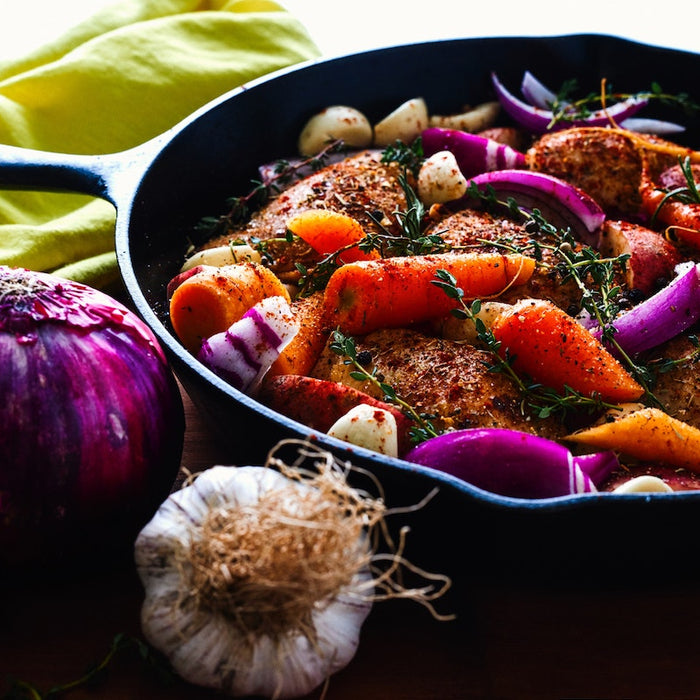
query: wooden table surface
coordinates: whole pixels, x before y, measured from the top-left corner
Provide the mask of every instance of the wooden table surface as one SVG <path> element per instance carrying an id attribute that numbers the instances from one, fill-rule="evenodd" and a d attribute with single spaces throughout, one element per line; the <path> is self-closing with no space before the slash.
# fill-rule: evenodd
<path id="1" fill-rule="evenodd" d="M 603 578 L 598 585 L 568 586 L 560 584 L 528 586 L 506 580 L 464 586 L 456 621 L 438 622 L 421 606 L 404 601 L 377 604 L 363 628 L 359 651 L 349 666 L 332 678 L 326 696 L 330 700 L 418 700 L 554 698 L 700 698 L 700 582 L 693 580 L 664 585 L 635 585 L 622 588 Z M 121 571 L 84 577 L 79 583 L 59 583 L 49 570 L 31 585 L 4 590 L 0 604 L 0 697 L 6 696 L 11 678 L 30 683 L 41 691 L 78 678 L 88 665 L 103 659 L 117 633 L 140 639 L 139 614 L 142 592 L 133 568 L 126 566 Z M 204 699 L 218 696 L 180 681 L 166 683 L 129 649 L 115 657 L 107 674 L 93 690 L 75 690 L 65 697 L 80 698 L 173 700 Z M 182 465 L 193 471 L 222 461 L 214 437 L 186 396 L 187 432 Z M 663 561 L 663 552 L 649 553 Z"/>

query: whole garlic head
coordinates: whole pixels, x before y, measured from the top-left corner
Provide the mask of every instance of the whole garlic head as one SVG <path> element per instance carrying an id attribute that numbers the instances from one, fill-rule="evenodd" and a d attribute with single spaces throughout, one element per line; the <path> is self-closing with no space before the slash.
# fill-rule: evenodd
<path id="1" fill-rule="evenodd" d="M 223 691 L 229 695 L 292 698 L 306 695 L 352 659 L 359 643 L 359 630 L 371 607 L 372 582 L 368 567 L 361 567 L 335 594 L 308 602 L 308 592 L 316 580 L 303 581 L 304 568 L 311 566 L 298 546 L 323 546 L 315 537 L 336 535 L 335 528 L 307 527 L 309 540 L 283 536 L 286 525 L 304 526 L 304 501 L 315 496 L 308 485 L 266 467 L 216 467 L 204 471 L 192 484 L 172 494 L 138 536 L 135 546 L 135 563 L 146 593 L 141 616 L 143 632 L 149 642 L 168 657 L 176 673 L 190 683 Z M 253 529 L 266 524 L 274 538 Z M 277 506 L 273 509 L 260 507 L 267 497 Z M 357 545 L 364 551 L 367 545 L 362 536 Z M 245 544 L 246 532 L 253 533 Z M 229 541 L 222 537 L 231 531 Z"/>

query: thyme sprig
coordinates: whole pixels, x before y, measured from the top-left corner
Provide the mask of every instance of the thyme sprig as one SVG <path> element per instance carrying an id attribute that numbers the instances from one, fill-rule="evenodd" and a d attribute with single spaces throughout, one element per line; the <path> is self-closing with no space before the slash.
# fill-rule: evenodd
<path id="1" fill-rule="evenodd" d="M 89 689 L 93 690 L 105 682 L 110 667 L 118 656 L 130 650 L 135 650 L 140 660 L 164 682 L 169 684 L 174 681 L 175 675 L 165 661 L 149 645 L 134 637 L 121 633 L 117 633 L 104 657 L 99 661 L 90 665 L 80 677 L 74 680 L 54 686 L 45 692 L 40 691 L 35 685 L 26 681 L 18 680 L 13 680 L 10 688 L 7 693 L 3 695 L 2 700 L 56 700 L 73 691 L 80 689 Z"/>
<path id="2" fill-rule="evenodd" d="M 444 252 L 455 249 L 451 244 L 445 242 L 439 232 L 425 234 L 427 215 L 425 207 L 410 183 L 405 171 L 398 176 L 398 181 L 405 195 L 406 205 L 404 209 L 396 209 L 393 213 L 401 233 L 397 234 L 386 226 L 383 220 L 383 215 L 367 211 L 368 216 L 379 230 L 366 232 L 364 238 L 356 244 L 349 244 L 326 256 L 310 268 L 298 262 L 295 266 L 300 275 L 299 290 L 300 296 L 306 296 L 324 288 L 332 274 L 340 265 L 339 259 L 345 251 L 355 247 L 366 253 L 378 252 L 382 258 L 389 257 L 416 256 Z"/>
<path id="3" fill-rule="evenodd" d="M 211 236 L 224 233 L 231 228 L 246 221 L 250 217 L 251 213 L 267 202 L 270 197 L 278 193 L 285 187 L 296 180 L 303 178 L 325 166 L 332 155 L 342 151 L 345 147 L 342 140 L 334 140 L 317 154 L 307 158 L 292 162 L 285 159 L 280 159 L 274 163 L 270 177 L 263 181 L 255 179 L 251 181 L 251 188 L 245 195 L 229 197 L 226 201 L 227 213 L 214 217 L 203 217 L 195 227 L 196 233 Z"/>
<path id="4" fill-rule="evenodd" d="M 402 166 L 404 170 L 411 173 L 416 177 L 424 161 L 424 152 L 420 135 L 412 143 L 407 144 L 399 140 L 385 147 L 382 153 L 381 160 L 384 164 L 394 162 Z"/>
<path id="5" fill-rule="evenodd" d="M 679 157 L 679 166 L 684 177 L 685 184 L 672 189 L 667 190 L 654 211 L 651 218 L 652 225 L 656 220 L 660 211 L 667 202 L 671 200 L 689 204 L 700 204 L 700 192 L 698 189 L 698 184 L 695 179 L 690 157 L 687 156 L 684 158 Z"/>
<path id="6" fill-rule="evenodd" d="M 405 197 L 406 203 L 405 209 L 395 209 L 393 214 L 400 230 L 399 235 L 387 229 L 382 220 L 377 214 L 370 212 L 369 216 L 377 226 L 380 233 L 369 232 L 359 247 L 366 252 L 374 250 L 378 251 L 382 257 L 415 256 L 441 252 L 445 252 L 453 247 L 444 241 L 439 232 L 431 234 L 425 234 L 427 220 L 427 212 L 424 204 L 410 183 L 405 171 L 397 177 Z"/>
<path id="7" fill-rule="evenodd" d="M 525 231 L 532 236 L 522 244 L 515 243 L 510 239 L 506 242 L 482 241 L 513 252 L 533 255 L 540 265 L 546 265 L 542 261 L 542 251 L 550 250 L 555 261 L 553 267 L 563 283 L 573 281 L 581 292 L 580 309 L 594 320 L 600 329 L 602 341 L 611 347 L 633 376 L 643 387 L 647 400 L 658 405 L 662 404 L 653 393 L 654 375 L 649 366 L 635 362 L 616 341 L 614 321 L 622 309 L 623 299 L 622 287 L 617 283 L 618 275 L 623 272 L 630 256 L 626 253 L 615 257 L 604 257 L 597 251 L 589 246 L 581 245 L 575 238 L 571 230 L 558 228 L 547 221 L 538 209 L 530 211 L 520 207 L 512 196 L 505 201 L 499 200 L 493 188 L 482 191 L 473 185 L 469 190 L 470 196 L 483 200 L 491 207 L 506 208 L 511 216 L 524 222 Z"/>
<path id="8" fill-rule="evenodd" d="M 523 408 L 528 407 L 538 418 L 547 418 L 555 415 L 564 416 L 574 411 L 584 410 L 591 413 L 615 407 L 601 399 L 599 395 L 586 396 L 567 386 L 562 394 L 541 384 L 528 381 L 513 370 L 514 356 L 511 356 L 506 347 L 503 356 L 500 352 L 502 344 L 479 316 L 483 303 L 478 299 L 473 300 L 468 304 L 464 298 L 464 290 L 457 285 L 455 277 L 447 270 L 441 269 L 436 272 L 436 279 L 431 282 L 440 288 L 452 299 L 456 300 L 460 305 L 451 312 L 457 319 L 469 319 L 474 325 L 477 338 L 493 357 L 493 362 L 485 364 L 490 371 L 503 373 L 513 381 L 523 398 Z"/>
<path id="9" fill-rule="evenodd" d="M 363 357 L 363 353 L 358 353 L 355 339 L 345 335 L 337 328 L 332 335 L 332 339 L 329 345 L 330 350 L 343 358 L 343 364 L 354 367 L 350 374 L 351 378 L 363 382 L 368 382 L 381 391 L 385 401 L 400 408 L 404 414 L 413 420 L 414 424 L 409 430 L 409 439 L 414 443 L 422 442 L 439 434 L 432 421 L 436 417 L 431 414 L 420 412 L 399 395 L 392 386 L 384 381 L 377 371 L 377 367 L 367 368 L 370 358 Z"/>
<path id="10" fill-rule="evenodd" d="M 560 122 L 571 122 L 589 117 L 595 112 L 609 106 L 613 103 L 629 99 L 648 100 L 654 100 L 664 105 L 680 108 L 685 114 L 690 115 L 697 113 L 700 109 L 700 105 L 692 99 L 688 93 L 684 92 L 673 94 L 665 92 L 658 82 L 652 82 L 649 90 L 632 93 L 614 92 L 604 77 L 601 81 L 601 89 L 597 92 L 591 92 L 581 97 L 573 98 L 579 86 L 575 79 L 565 81 L 557 92 L 554 99 L 549 106 L 553 114 L 550 127 Z"/>

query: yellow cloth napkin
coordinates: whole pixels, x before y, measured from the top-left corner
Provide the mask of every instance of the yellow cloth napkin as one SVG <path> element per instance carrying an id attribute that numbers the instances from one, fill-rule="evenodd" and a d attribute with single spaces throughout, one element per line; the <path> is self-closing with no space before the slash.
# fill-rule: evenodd
<path id="1" fill-rule="evenodd" d="M 267 73 L 319 55 L 318 49 L 301 23 L 279 5 L 269 0 L 122 0 L 103 9 L 50 44 L 14 61 L 0 63 L 0 143 L 48 151 L 81 154 L 114 153 L 140 144 L 161 133 L 210 100 L 243 83 Z M 0 189 L 0 263 L 55 273 L 101 288 L 119 279 L 113 244 L 115 213 L 111 203 L 81 194 L 30 192 Z"/>

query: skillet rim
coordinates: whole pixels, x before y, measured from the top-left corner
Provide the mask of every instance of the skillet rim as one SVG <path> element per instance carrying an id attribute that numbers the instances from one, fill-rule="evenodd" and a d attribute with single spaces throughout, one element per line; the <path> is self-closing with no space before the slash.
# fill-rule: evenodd
<path id="1" fill-rule="evenodd" d="M 470 37 L 433 40 L 412 44 L 397 44 L 370 50 L 312 59 L 274 72 L 228 91 L 198 109 L 157 139 L 157 150 L 136 184 L 131 199 L 118 207 L 115 243 L 119 268 L 128 294 L 137 310 L 155 333 L 170 358 L 174 371 L 190 394 L 192 377 L 200 377 L 220 395 L 300 436 L 308 436 L 321 447 L 327 447 L 339 458 L 352 461 L 358 459 L 364 464 L 412 474 L 439 485 L 444 485 L 469 501 L 477 501 L 497 509 L 505 508 L 517 511 L 567 511 L 587 509 L 605 500 L 620 502 L 649 503 L 667 500 L 682 501 L 696 501 L 700 495 L 697 491 L 652 494 L 582 494 L 543 499 L 527 499 L 513 498 L 485 491 L 454 477 L 436 470 L 378 454 L 359 447 L 348 447 L 348 444 L 320 433 L 268 408 L 254 399 L 236 390 L 207 369 L 183 347 L 146 298 L 133 264 L 131 238 L 132 210 L 146 176 L 157 161 L 167 155 L 168 150 L 177 139 L 186 137 L 187 130 L 213 111 L 241 95 L 293 74 L 300 74 L 320 66 L 339 66 L 360 57 L 380 57 L 385 54 L 403 51 L 429 50 L 432 46 L 481 42 L 496 43 L 564 41 L 609 43 L 636 50 L 651 50 L 676 57 L 689 56 L 700 58 L 699 54 L 638 41 L 610 34 L 596 33 L 573 33 L 542 36 Z"/>

